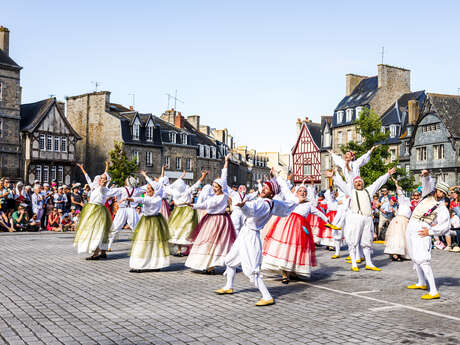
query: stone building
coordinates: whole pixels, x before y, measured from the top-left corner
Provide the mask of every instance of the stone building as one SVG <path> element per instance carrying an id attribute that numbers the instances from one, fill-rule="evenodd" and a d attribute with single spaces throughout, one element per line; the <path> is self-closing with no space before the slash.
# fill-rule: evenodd
<path id="1" fill-rule="evenodd" d="M 162 141 L 160 128 L 154 124 L 154 118 L 149 114 L 140 114 L 118 104 L 110 102 L 110 92 L 102 91 L 75 96 L 67 97 L 67 118 L 74 129 L 78 132 L 82 139 L 77 144 L 77 161 L 82 162 L 85 166 L 89 175 L 93 176 L 100 173 L 104 170 L 104 162 L 109 159 L 109 152 L 114 148 L 114 142 L 122 142 L 128 157 L 138 159 L 139 168 L 144 170 L 151 175 L 160 175 L 162 163 Z"/>
<path id="2" fill-rule="evenodd" d="M 321 189 L 323 190 L 329 187 L 329 180 L 325 176 L 326 171 L 331 169 L 333 164 L 331 156 L 329 152 L 332 148 L 332 116 L 321 116 L 321 147 L 320 151 L 321 163 Z"/>
<path id="3" fill-rule="evenodd" d="M 380 116 L 402 95 L 410 92 L 410 70 L 392 66 L 381 64 L 378 67 L 378 75 L 370 77 L 351 74 L 346 74 L 346 92 L 345 96 L 339 103 L 335 109 L 332 122 L 333 139 L 332 140 L 334 152 L 340 152 L 340 147 L 350 141 L 355 141 L 359 143 L 361 139 L 359 132 L 354 124 L 364 106 L 372 109 Z"/>
<path id="4" fill-rule="evenodd" d="M 267 160 L 267 166 L 269 169 L 274 168 L 278 171 L 282 171 L 280 173 L 281 178 L 287 179 L 291 169 L 291 163 L 290 154 L 282 154 L 278 152 L 258 152 L 259 155 L 263 157 Z"/>
<path id="5" fill-rule="evenodd" d="M 418 91 L 416 92 L 408 93 L 404 94 L 393 104 L 389 108 L 381 117 L 382 124 L 381 131 L 389 133 L 389 138 L 384 142 L 389 145 L 390 156 L 387 162 L 392 162 L 399 159 L 399 166 L 406 170 L 408 173 L 410 170 L 410 156 L 408 148 L 408 141 L 412 133 L 412 128 L 415 123 L 414 121 L 418 115 L 425 98 L 425 91 Z"/>
<path id="6" fill-rule="evenodd" d="M 419 173 L 424 169 L 430 170 L 432 175 L 438 179 L 452 185 L 460 185 L 460 96 L 427 93 L 422 109 L 414 125 L 413 134 L 409 140 L 410 162 L 411 170 L 416 178 L 416 182 L 420 182 Z"/>
<path id="7" fill-rule="evenodd" d="M 0 176 L 7 176 L 11 178 L 16 179 L 20 177 L 22 173 L 21 157 L 20 114 L 21 97 L 20 74 L 21 67 L 9 56 L 9 38 L 10 32 L 6 27 L 0 26 Z"/>
<path id="8" fill-rule="evenodd" d="M 24 181 L 32 185 L 35 179 L 41 182 L 50 182 L 55 180 L 60 184 L 69 184 L 72 182 L 73 170 L 75 166 L 76 152 L 76 144 L 80 137 L 75 131 L 65 117 L 64 112 L 64 103 L 58 103 L 55 98 L 50 98 L 38 102 L 26 104 L 22 104 L 20 114 L 21 118 L 20 123 L 20 129 L 22 133 L 22 142 Z"/>
<path id="9" fill-rule="evenodd" d="M 257 188 L 257 180 L 263 180 L 265 176 L 268 177 L 271 169 L 267 167 L 268 158 L 261 154 L 259 154 L 255 149 L 250 149 L 246 146 L 241 146 L 236 147 L 233 152 L 239 155 L 241 170 L 242 168 L 241 176 L 244 176 L 244 172 L 247 168 L 247 182 L 243 183 L 243 179 L 240 179 L 240 181 L 235 180 L 232 184 L 245 184 L 250 188 Z"/>

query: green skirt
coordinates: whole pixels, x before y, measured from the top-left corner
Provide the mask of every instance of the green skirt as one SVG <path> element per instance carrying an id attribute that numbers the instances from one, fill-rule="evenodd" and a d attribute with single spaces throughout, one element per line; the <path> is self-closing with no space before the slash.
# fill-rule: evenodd
<path id="1" fill-rule="evenodd" d="M 169 254 L 170 256 L 168 241 L 170 237 L 167 223 L 162 215 L 160 214 L 153 216 L 147 216 L 143 215 L 136 227 L 131 248 L 130 256 L 130 268 L 137 269 L 157 269 L 169 266 Z"/>
<path id="2" fill-rule="evenodd" d="M 101 250 L 107 250 L 109 233 L 112 225 L 112 219 L 109 212 L 105 206 L 88 203 L 83 207 L 77 227 L 74 242 L 74 247 L 76 247 L 78 253 L 93 253 L 98 248 Z"/>
<path id="3" fill-rule="evenodd" d="M 169 218 L 168 223 L 169 230 L 171 234 L 171 238 L 169 242 L 174 244 L 181 245 L 189 245 L 193 243 L 188 240 L 188 238 L 198 223 L 198 218 L 197 211 L 190 206 L 181 206 L 179 207 L 175 207 L 171 214 Z"/>

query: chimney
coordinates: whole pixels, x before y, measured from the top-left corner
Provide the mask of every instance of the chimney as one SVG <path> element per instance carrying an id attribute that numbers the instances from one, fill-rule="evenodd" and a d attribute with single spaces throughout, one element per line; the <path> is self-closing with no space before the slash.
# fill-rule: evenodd
<path id="1" fill-rule="evenodd" d="M 200 128 L 200 116 L 198 115 L 187 116 L 188 123 L 189 121 L 195 128 L 195 129 L 199 130 Z"/>
<path id="2" fill-rule="evenodd" d="M 2 50 L 8 57 L 9 55 L 9 35 L 10 33 L 7 27 L 0 26 L 0 50 Z"/>
<path id="3" fill-rule="evenodd" d="M 177 112 L 174 119 L 174 125 L 179 128 L 183 129 L 184 127 L 184 123 L 185 119 L 181 114 L 181 112 Z"/>
<path id="4" fill-rule="evenodd" d="M 346 96 L 350 96 L 356 87 L 361 81 L 362 80 L 367 78 L 367 76 L 363 76 L 354 74 L 346 74 Z"/>
<path id="5" fill-rule="evenodd" d="M 129 106 L 129 108 L 132 112 L 134 110 L 133 106 Z"/>
<path id="6" fill-rule="evenodd" d="M 201 126 L 200 125 L 199 131 L 208 136 L 210 136 L 210 127 L 205 125 Z"/>
<path id="7" fill-rule="evenodd" d="M 417 100 L 409 100 L 408 103 L 408 121 L 410 125 L 415 125 L 416 121 L 417 122 L 419 115 L 419 105 Z"/>
<path id="8" fill-rule="evenodd" d="M 302 122 L 300 118 L 299 118 L 298 117 L 296 124 L 297 134 L 298 136 L 301 130 L 302 124 Z"/>
<path id="9" fill-rule="evenodd" d="M 65 116 L 65 103 L 61 101 L 57 101 L 56 104 L 59 109 L 64 116 Z"/>
<path id="10" fill-rule="evenodd" d="M 410 92 L 410 70 L 398 67 L 382 64 L 378 64 L 378 88 L 397 90 L 403 93 Z"/>

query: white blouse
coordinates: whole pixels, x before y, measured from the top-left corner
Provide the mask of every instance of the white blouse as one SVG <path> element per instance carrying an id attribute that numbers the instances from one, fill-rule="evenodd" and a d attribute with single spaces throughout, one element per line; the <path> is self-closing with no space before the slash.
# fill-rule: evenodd
<path id="1" fill-rule="evenodd" d="M 289 215 L 293 210 L 298 203 L 292 202 L 287 202 L 276 200 L 271 200 L 267 198 L 262 198 L 258 197 L 257 199 L 247 202 L 241 209 L 242 212 L 247 218 L 244 225 L 245 226 L 252 230 L 261 230 L 269 220 L 272 215 L 284 217 Z"/>
<path id="2" fill-rule="evenodd" d="M 136 203 L 142 203 L 143 205 L 143 209 L 142 211 L 143 215 L 148 216 L 154 216 L 160 213 L 162 200 L 162 193 L 160 194 L 155 194 L 151 197 L 147 195 L 143 197 L 135 197 L 133 198 Z"/>
<path id="3" fill-rule="evenodd" d="M 111 197 L 116 196 L 116 192 L 106 187 L 101 187 L 98 183 L 100 177 L 99 175 L 95 177 L 94 181 L 91 181 L 90 177 L 86 173 L 85 176 L 87 182 L 91 189 L 90 197 L 89 198 L 89 203 L 104 206 L 107 199 Z M 110 180 L 110 176 L 106 173 L 108 184 Z"/>
<path id="4" fill-rule="evenodd" d="M 228 205 L 228 194 L 224 193 L 220 195 L 214 195 L 209 193 L 209 194 L 203 196 L 197 203 L 193 205 L 193 208 L 196 209 L 206 210 L 208 214 L 220 214 L 224 213 Z M 222 169 L 221 178 L 223 181 L 224 186 L 221 186 L 223 191 L 227 190 L 227 182 L 226 184 L 227 176 L 227 168 Z"/>
<path id="5" fill-rule="evenodd" d="M 165 191 L 172 196 L 176 208 L 177 207 L 186 206 L 181 204 L 188 204 L 192 202 L 192 195 L 195 190 L 200 186 L 201 182 L 199 179 L 194 185 L 190 186 L 185 185 L 185 182 L 181 179 L 177 179 L 175 182 L 165 187 Z"/>
<path id="6" fill-rule="evenodd" d="M 398 188 L 397 190 L 398 198 L 398 204 L 399 206 L 397 211 L 397 215 L 403 216 L 407 218 L 411 217 L 412 212 L 410 207 L 411 207 L 410 199 L 403 194 L 402 190 Z"/>

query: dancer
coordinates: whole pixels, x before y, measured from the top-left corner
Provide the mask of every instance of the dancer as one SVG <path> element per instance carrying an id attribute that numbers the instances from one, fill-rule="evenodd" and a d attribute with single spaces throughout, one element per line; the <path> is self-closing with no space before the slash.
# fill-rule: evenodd
<path id="1" fill-rule="evenodd" d="M 238 204 L 244 214 L 247 218 L 234 244 L 225 259 L 227 268 L 224 274 L 227 280 L 226 285 L 222 288 L 215 291 L 218 294 L 232 294 L 234 278 L 236 273 L 236 268 L 241 265 L 244 273 L 255 285 L 261 293 L 262 297 L 256 304 L 256 306 L 264 306 L 274 304 L 274 299 L 270 294 L 263 281 L 260 272 L 262 256 L 262 245 L 259 232 L 269 220 L 272 215 L 281 216 L 286 216 L 294 209 L 297 204 L 293 202 L 289 203 L 273 199 L 280 191 L 280 187 L 276 179 L 277 173 L 272 169 L 271 173 L 273 177 L 270 181 L 266 181 L 257 199 Z"/>
<path id="2" fill-rule="evenodd" d="M 225 258 L 236 238 L 236 233 L 230 217 L 226 211 L 228 203 L 227 168 L 230 155 L 225 156 L 225 163 L 221 173 L 221 177 L 215 180 L 212 185 L 213 195 L 193 205 L 193 209 L 198 209 L 207 210 L 206 214 L 192 233 L 189 239 L 193 244 L 184 266 L 186 266 L 195 270 L 205 271 L 210 274 L 214 274 L 214 266 L 225 266 Z"/>
<path id="3" fill-rule="evenodd" d="M 114 241 L 117 236 L 123 229 L 127 223 L 133 232 L 139 220 L 139 216 L 136 210 L 137 203 L 129 201 L 133 198 L 136 197 L 145 192 L 145 186 L 137 188 L 138 180 L 132 176 L 128 176 L 125 180 L 125 187 L 111 188 L 111 190 L 115 193 L 117 200 L 121 200 L 118 203 L 118 209 L 113 220 L 113 224 L 109 239 L 108 251 L 110 252 Z"/>
<path id="4" fill-rule="evenodd" d="M 106 201 L 109 197 L 114 196 L 116 192 L 106 187 L 110 179 L 108 172 L 109 165 L 106 161 L 104 173 L 95 177 L 93 182 L 88 176 L 82 164 L 77 164 L 83 173 L 91 190 L 89 201 L 83 208 L 81 213 L 79 222 L 76 229 L 76 233 L 74 243 L 78 253 L 91 253 L 93 254 L 85 259 L 89 260 L 107 259 L 106 251 L 108 247 L 108 237 L 110 229 L 112 225 L 112 220 L 108 210 L 104 205 Z"/>
<path id="5" fill-rule="evenodd" d="M 329 172 L 327 176 L 333 176 L 335 185 L 351 198 L 351 208 L 346 217 L 345 226 L 345 237 L 348 244 L 352 263 L 352 270 L 358 272 L 359 270 L 357 266 L 356 256 L 359 255 L 358 244 L 362 246 L 366 263 L 365 270 L 381 271 L 372 263 L 371 256 L 371 250 L 373 239 L 373 227 L 371 203 L 371 196 L 376 192 L 386 183 L 388 179 L 397 169 L 392 167 L 388 172 L 377 179 L 373 184 L 364 189 L 364 180 L 359 176 L 355 176 L 353 188 L 350 187 L 337 173 Z"/>
<path id="6" fill-rule="evenodd" d="M 405 196 L 402 189 L 399 185 L 396 179 L 392 178 L 396 187 L 399 205 L 396 216 L 391 221 L 386 232 L 385 243 L 386 244 L 384 252 L 385 254 L 389 254 L 393 261 L 402 261 L 402 259 L 410 259 L 407 252 L 406 237 L 406 229 L 412 212 L 411 209 L 411 202 L 409 198 Z"/>
<path id="7" fill-rule="evenodd" d="M 139 273 L 149 271 L 158 271 L 162 268 L 168 267 L 170 263 L 170 255 L 168 242 L 169 238 L 169 232 L 167 223 L 160 211 L 163 198 L 163 177 L 160 177 L 158 182 L 153 181 L 144 171 L 140 171 L 148 183 L 146 187 L 146 192 L 144 197 L 128 197 L 129 201 L 143 204 L 143 214 L 135 229 L 130 255 L 130 272 L 135 273 Z"/>
<path id="8" fill-rule="evenodd" d="M 167 200 L 168 198 L 168 194 L 165 189 L 169 184 L 169 179 L 168 177 L 164 175 L 164 173 L 166 166 L 163 166 L 162 171 L 160 178 L 164 179 L 163 180 L 163 187 L 161 209 L 160 211 L 167 222 L 171 213 L 171 212 L 169 204 Z"/>
<path id="9" fill-rule="evenodd" d="M 449 212 L 443 200 L 449 192 L 449 186 L 444 182 L 439 181 L 433 189 L 434 183 L 426 169 L 421 172 L 422 186 L 422 199 L 415 208 L 409 221 L 406 232 L 406 239 L 408 252 L 418 276 L 418 283 L 407 286 L 408 289 L 416 289 L 427 290 L 427 280 L 430 288 L 429 292 L 421 297 L 423 300 L 439 299 L 440 295 L 437 289 L 434 276 L 431 265 L 431 251 L 432 245 L 431 236 L 440 236 L 446 233 L 450 230 L 450 219 Z"/>
<path id="10" fill-rule="evenodd" d="M 176 256 L 183 256 L 182 251 L 182 246 L 187 246 L 192 244 L 188 238 L 199 222 L 196 210 L 189 204 L 192 202 L 192 194 L 200 185 L 204 180 L 207 174 L 206 172 L 202 172 L 200 179 L 192 186 L 187 186 L 183 180 L 185 174 L 185 170 L 183 173 L 176 181 L 165 188 L 168 194 L 172 195 L 175 207 L 168 220 L 168 225 L 171 236 L 170 243 L 177 245 L 177 249 Z"/>
<path id="11" fill-rule="evenodd" d="M 241 208 L 236 205 L 242 202 L 254 200 L 258 195 L 260 191 L 260 187 L 258 192 L 256 191 L 252 193 L 247 193 L 247 189 L 245 185 L 240 185 L 237 190 L 239 191 L 229 190 L 229 197 L 231 198 L 232 210 L 231 217 L 233 225 L 237 234 L 238 234 L 245 221 L 245 217 L 241 210 Z M 260 184 L 259 180 L 258 182 L 259 186 Z"/>
<path id="12" fill-rule="evenodd" d="M 284 180 L 280 179 L 281 192 L 285 195 L 285 199 L 291 201 L 297 205 L 288 217 L 281 218 L 272 228 L 268 233 L 263 244 L 263 250 L 262 271 L 281 271 L 283 284 L 289 284 L 289 278 L 288 273 L 295 278 L 298 275 L 305 276 L 309 276 L 311 271 L 311 267 L 316 265 L 315 247 L 312 232 L 308 230 L 307 215 L 311 213 L 328 223 L 327 217 L 307 200 L 307 190 L 306 186 L 302 184 L 295 189 L 295 193 L 292 193 Z"/>

